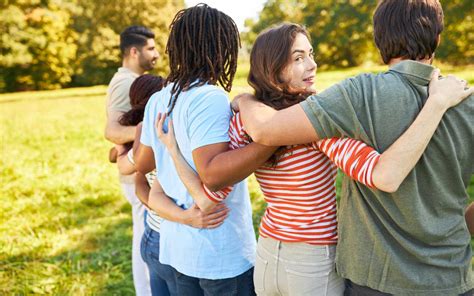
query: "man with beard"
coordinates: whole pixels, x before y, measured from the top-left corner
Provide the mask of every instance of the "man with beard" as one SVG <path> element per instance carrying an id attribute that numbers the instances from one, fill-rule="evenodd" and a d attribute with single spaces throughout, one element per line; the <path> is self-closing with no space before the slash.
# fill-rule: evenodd
<path id="1" fill-rule="evenodd" d="M 105 138 L 115 144 L 122 144 L 133 142 L 135 135 L 136 126 L 122 126 L 119 122 L 120 116 L 131 109 L 129 94 L 130 86 L 137 77 L 143 74 L 147 71 L 152 70 L 159 56 L 155 47 L 154 34 L 150 29 L 142 26 L 130 26 L 123 31 L 120 35 L 120 47 L 122 58 L 122 65 L 114 75 L 108 86 L 107 97 L 107 121 L 105 131 Z M 132 263 L 132 270 L 136 295 L 151 295 L 148 270 L 140 255 L 140 243 L 144 230 L 144 207 L 136 196 L 134 182 L 135 174 L 130 175 L 119 175 L 119 179 L 126 198 L 132 206 L 133 228 Z"/>

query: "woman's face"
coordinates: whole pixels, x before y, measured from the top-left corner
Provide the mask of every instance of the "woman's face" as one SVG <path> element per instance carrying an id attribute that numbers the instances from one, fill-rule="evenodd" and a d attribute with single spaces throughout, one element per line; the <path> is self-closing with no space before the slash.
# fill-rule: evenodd
<path id="1" fill-rule="evenodd" d="M 315 92 L 314 84 L 317 66 L 314 60 L 313 49 L 307 37 L 303 33 L 298 33 L 296 36 L 290 52 L 290 60 L 285 68 L 280 75 L 280 79 L 289 85 L 290 90 L 298 92 Z"/>

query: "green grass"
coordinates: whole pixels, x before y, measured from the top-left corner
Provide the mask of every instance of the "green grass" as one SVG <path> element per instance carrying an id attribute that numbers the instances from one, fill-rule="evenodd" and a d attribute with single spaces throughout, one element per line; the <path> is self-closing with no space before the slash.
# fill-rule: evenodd
<path id="1" fill-rule="evenodd" d="M 105 119 L 105 86 L 37 92 L 28 92 L 0 95 L 0 131 L 1 139 L 0 180 L 2 187 L 0 194 L 0 279 L 0 295 L 45 294 L 90 295 L 104 294 L 123 295 L 133 294 L 130 259 L 131 255 L 131 224 L 130 207 L 122 195 L 117 181 L 115 168 L 107 162 L 107 153 L 110 146 L 103 138 L 103 130 Z M 383 71 L 384 68 L 356 69 L 318 73 L 317 82 L 320 89 L 361 71 Z M 250 177 L 249 183 L 254 212 L 254 225 L 258 224 L 265 207 L 262 197 L 254 178 Z M 232 96 L 242 91 L 247 91 L 245 67 L 237 74 Z M 474 67 L 467 67 L 455 73 L 474 84 Z M 474 177 L 468 191 L 474 201 Z"/>

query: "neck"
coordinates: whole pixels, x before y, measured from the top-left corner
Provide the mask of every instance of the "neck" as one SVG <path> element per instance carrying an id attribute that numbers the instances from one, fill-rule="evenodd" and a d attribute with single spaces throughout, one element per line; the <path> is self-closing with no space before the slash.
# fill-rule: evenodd
<path id="1" fill-rule="evenodd" d="M 134 61 L 132 61 L 129 59 L 125 58 L 122 62 L 122 67 L 126 68 L 139 75 L 145 74 L 144 73 L 145 71 Z"/>

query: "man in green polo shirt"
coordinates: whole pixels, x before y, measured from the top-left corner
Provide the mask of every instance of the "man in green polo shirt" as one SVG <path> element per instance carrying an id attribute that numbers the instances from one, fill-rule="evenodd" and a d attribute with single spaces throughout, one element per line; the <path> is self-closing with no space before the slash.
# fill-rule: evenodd
<path id="1" fill-rule="evenodd" d="M 474 100 L 472 88 L 465 91 L 470 97 L 446 112 L 417 164 L 401 184 L 391 184 L 391 176 L 387 176 L 386 192 L 368 188 L 344 176 L 339 214 L 339 240 L 337 249 L 336 266 L 338 273 L 346 279 L 346 295 L 473 295 L 474 280 L 471 264 L 472 253 L 469 234 L 464 216 L 468 195 L 466 190 L 474 168 L 474 138 L 473 134 Z M 374 14 L 374 29 L 375 41 L 386 64 L 390 67 L 389 71 L 377 75 L 364 74 L 345 80 L 321 93 L 285 110 L 277 111 L 255 101 L 249 96 L 242 97 L 238 104 L 246 129 L 254 141 L 273 146 L 311 142 L 323 138 L 346 136 L 362 140 L 383 153 L 410 126 L 428 98 L 428 86 L 433 70 L 431 63 L 443 29 L 443 12 L 439 0 L 386 0 L 380 2 Z M 407 154 L 412 147 L 406 147 Z"/>

